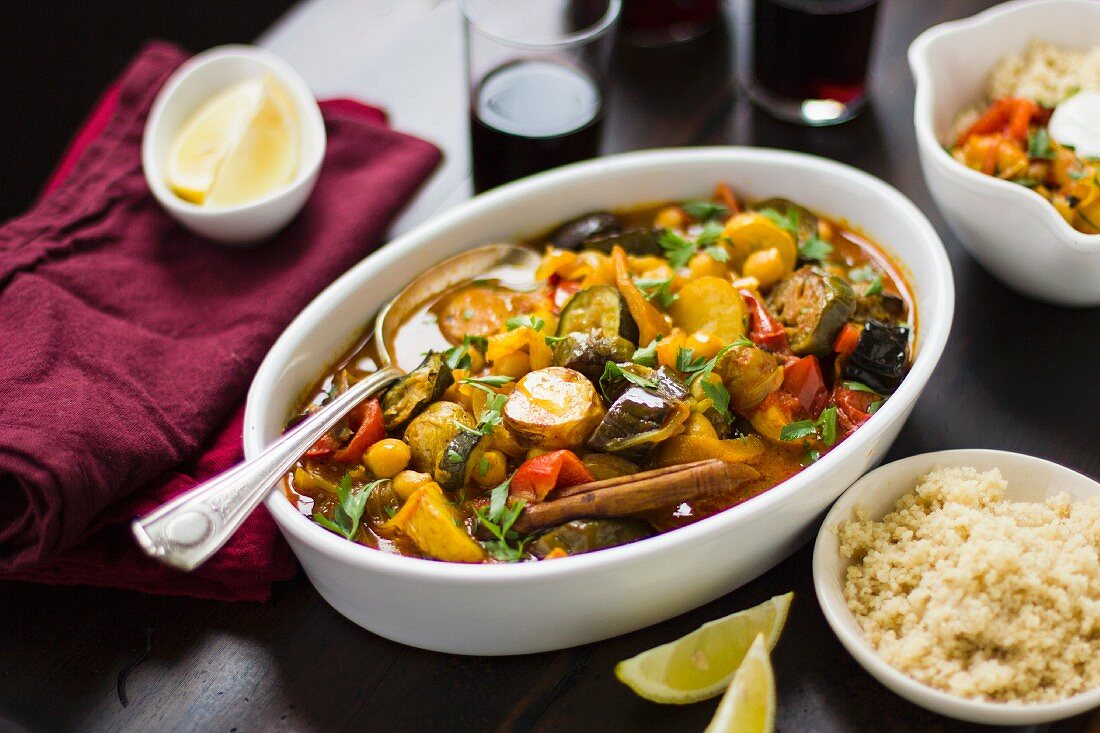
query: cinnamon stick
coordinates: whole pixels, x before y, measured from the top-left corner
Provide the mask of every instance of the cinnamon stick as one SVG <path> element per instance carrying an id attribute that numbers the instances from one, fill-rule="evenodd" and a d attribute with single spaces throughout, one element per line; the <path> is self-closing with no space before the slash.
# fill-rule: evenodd
<path id="1" fill-rule="evenodd" d="M 726 492 L 735 486 L 760 476 L 756 470 L 746 465 L 726 463 L 717 458 L 693 463 L 661 468 L 636 474 L 584 484 L 561 490 L 554 499 L 526 507 L 514 525 L 517 531 L 524 534 L 579 518 L 616 517 L 631 515 Z"/>

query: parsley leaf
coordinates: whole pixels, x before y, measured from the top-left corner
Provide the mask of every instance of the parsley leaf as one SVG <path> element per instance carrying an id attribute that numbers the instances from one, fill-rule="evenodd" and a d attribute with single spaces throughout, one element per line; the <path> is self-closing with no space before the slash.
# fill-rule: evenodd
<path id="1" fill-rule="evenodd" d="M 445 361 L 452 370 L 457 369 L 469 369 L 471 366 L 471 358 L 469 355 L 469 351 L 472 347 L 484 355 L 488 347 L 488 343 L 486 338 L 481 336 L 472 336 L 468 334 L 464 336 L 462 344 L 453 347 L 445 351 L 443 355 Z"/>
<path id="2" fill-rule="evenodd" d="M 491 375 L 482 377 L 466 378 L 462 380 L 463 383 L 475 386 L 481 385 L 495 387 L 501 387 L 510 382 L 513 381 L 513 377 L 501 375 Z"/>
<path id="3" fill-rule="evenodd" d="M 497 560 L 514 562 L 522 559 L 527 539 L 520 540 L 518 535 L 512 528 L 526 504 L 525 500 L 517 500 L 509 506 L 507 502 L 512 475 L 492 490 L 489 508 L 477 508 L 474 513 L 480 524 L 495 538 L 483 544 L 492 557 Z"/>
<path id="4" fill-rule="evenodd" d="M 698 371 L 704 367 L 706 363 L 705 357 L 694 357 L 694 353 L 692 349 L 680 347 L 677 352 L 676 357 L 675 366 L 678 371 L 686 373 L 692 373 Z"/>
<path id="5" fill-rule="evenodd" d="M 864 282 L 872 280 L 878 274 L 878 270 L 871 265 L 867 264 L 860 267 L 850 269 L 848 273 L 848 278 L 855 282 Z"/>
<path id="6" fill-rule="evenodd" d="M 550 347 L 553 348 L 560 342 L 569 337 L 567 336 L 546 336 L 544 339 L 545 343 Z"/>
<path id="7" fill-rule="evenodd" d="M 382 483 L 384 479 L 376 480 L 357 490 L 353 490 L 351 486 L 351 478 L 349 474 L 345 474 L 337 488 L 338 505 L 333 509 L 333 519 L 331 520 L 320 512 L 315 511 L 313 516 L 314 521 L 332 532 L 343 535 L 347 539 L 352 541 L 357 534 L 367 499 L 377 486 Z"/>
<path id="8" fill-rule="evenodd" d="M 522 327 L 528 327 L 535 331 L 541 331 L 545 324 L 545 320 L 537 316 L 529 315 L 511 317 L 506 320 L 505 324 L 508 330 L 512 330 Z"/>
<path id="9" fill-rule="evenodd" d="M 707 397 L 712 401 L 714 409 L 720 414 L 723 419 L 727 422 L 731 419 L 729 408 L 730 394 L 723 384 L 719 382 L 703 381 L 701 385 L 702 390 Z"/>
<path id="10" fill-rule="evenodd" d="M 816 434 L 817 429 L 813 420 L 803 420 L 789 423 L 782 428 L 779 436 L 781 441 L 793 441 Z"/>
<path id="11" fill-rule="evenodd" d="M 724 226 L 720 223 L 715 221 L 707 221 L 703 226 L 695 241 L 697 247 L 706 247 L 714 244 L 718 242 L 724 230 Z"/>
<path id="12" fill-rule="evenodd" d="M 833 247 L 830 243 L 815 236 L 814 235 L 798 246 L 798 252 L 800 257 L 807 260 L 822 262 L 828 259 L 833 254 Z"/>
<path id="13" fill-rule="evenodd" d="M 453 449 L 447 449 L 445 453 L 445 457 L 447 462 L 452 464 L 459 463 L 463 461 L 462 455 L 457 451 Z"/>
<path id="14" fill-rule="evenodd" d="M 1028 157 L 1031 159 L 1045 159 L 1049 160 L 1054 158 L 1049 132 L 1043 127 L 1039 127 L 1032 131 L 1029 131 L 1027 140 L 1028 146 Z"/>
<path id="15" fill-rule="evenodd" d="M 879 272 L 864 290 L 862 294 L 863 297 L 867 297 L 882 293 L 883 289 L 882 277 L 882 273 Z"/>
<path id="16" fill-rule="evenodd" d="M 664 251 L 670 266 L 677 270 L 684 267 L 695 253 L 695 244 L 676 233 L 670 230 L 664 230 L 659 238 L 658 243 Z"/>
<path id="17" fill-rule="evenodd" d="M 653 368 L 657 367 L 657 361 L 656 352 L 658 343 L 662 337 L 659 334 L 649 345 L 636 349 L 631 359 L 635 363 Z"/>
<path id="18" fill-rule="evenodd" d="M 728 262 L 729 254 L 725 247 L 716 244 L 705 247 L 702 251 L 717 262 L 722 263 Z"/>
<path id="19" fill-rule="evenodd" d="M 673 277 L 663 279 L 635 279 L 634 282 L 642 291 L 647 299 L 655 301 L 663 308 L 667 309 L 678 299 L 678 295 L 671 292 L 670 287 Z"/>
<path id="20" fill-rule="evenodd" d="M 830 447 L 836 443 L 837 437 L 837 408 L 829 405 L 816 420 L 801 420 L 787 424 L 780 430 L 780 441 L 792 441 L 812 436 L 819 438 L 825 446 Z"/>
<path id="21" fill-rule="evenodd" d="M 514 476 L 514 474 L 492 489 L 488 517 L 489 521 L 493 523 L 499 523 L 509 494 L 511 482 Z"/>
<path id="22" fill-rule="evenodd" d="M 771 208 L 760 209 L 758 212 L 769 219 L 780 227 L 788 231 L 798 240 L 801 218 L 799 211 L 793 207 L 788 207 L 786 216 Z"/>
<path id="23" fill-rule="evenodd" d="M 477 467 L 478 471 L 478 475 L 485 477 L 487 473 L 490 468 L 490 463 L 487 458 L 483 456 L 479 459 Z"/>
<path id="24" fill-rule="evenodd" d="M 872 394 L 877 394 L 876 392 L 866 385 L 861 382 L 850 380 L 846 380 L 842 382 L 843 386 L 852 391 L 864 392 Z"/>
<path id="25" fill-rule="evenodd" d="M 622 378 L 633 384 L 644 388 L 655 389 L 658 385 L 656 380 L 625 370 L 614 362 L 608 361 L 598 381 L 601 390 L 607 397 L 606 384 L 612 380 Z"/>
<path id="26" fill-rule="evenodd" d="M 726 218 L 730 214 L 728 207 L 722 204 L 704 200 L 685 202 L 681 207 L 688 215 L 697 220 L 704 222 L 713 219 Z"/>

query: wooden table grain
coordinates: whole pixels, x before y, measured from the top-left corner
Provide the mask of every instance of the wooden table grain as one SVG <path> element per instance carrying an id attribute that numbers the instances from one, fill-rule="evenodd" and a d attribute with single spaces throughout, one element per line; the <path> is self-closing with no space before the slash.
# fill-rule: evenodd
<path id="1" fill-rule="evenodd" d="M 228 604 L 91 588 L 63 588 L 16 584 L 0 585 L 0 729 L 44 731 L 422 731 L 699 731 L 708 723 L 716 703 L 664 708 L 637 698 L 613 677 L 614 663 L 718 617 L 792 589 L 797 594 L 785 632 L 774 656 L 779 692 L 778 729 L 785 732 L 980 730 L 913 707 L 875 682 L 845 652 L 830 632 L 813 596 L 808 545 L 761 577 L 704 607 L 652 627 L 603 642 L 552 653 L 506 658 L 457 657 L 403 647 L 359 629 L 327 606 L 302 576 L 278 586 L 269 604 Z M 1023 299 L 994 281 L 967 256 L 940 218 L 921 179 L 911 121 L 913 86 L 905 59 L 905 47 L 924 27 L 972 14 L 992 3 L 985 0 L 884 0 L 872 72 L 871 105 L 857 120 L 837 128 L 808 129 L 777 122 L 751 106 L 733 82 L 734 19 L 689 46 L 659 50 L 618 49 L 605 144 L 607 152 L 659 146 L 737 144 L 795 149 L 841 160 L 881 177 L 901 190 L 928 214 L 947 245 L 955 275 L 958 303 L 953 331 L 942 361 L 886 460 L 928 451 L 966 447 L 1000 448 L 1046 457 L 1094 477 L 1100 476 L 1097 433 L 1096 340 L 1100 311 L 1059 309 Z M 392 110 L 395 124 L 444 144 L 448 163 L 397 226 L 404 229 L 469 194 L 469 162 L 465 147 L 465 111 L 460 69 L 450 67 L 460 39 L 453 2 L 362 0 L 370 6 L 337 0 L 307 4 L 262 39 L 299 65 L 318 94 L 325 96 L 357 84 Z M 321 32 L 344 12 L 376 15 L 369 27 L 329 29 L 334 35 L 363 33 L 363 65 L 335 68 L 322 47 L 311 60 L 301 57 L 300 26 Z M 1033 730 L 1085 731 L 1090 722 L 1083 718 Z M 448 608 L 439 607 L 439 623 L 446 624 Z"/>

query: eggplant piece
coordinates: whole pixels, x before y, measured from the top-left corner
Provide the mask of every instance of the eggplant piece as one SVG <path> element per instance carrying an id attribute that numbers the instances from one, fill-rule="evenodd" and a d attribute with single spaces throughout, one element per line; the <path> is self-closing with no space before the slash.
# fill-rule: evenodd
<path id="1" fill-rule="evenodd" d="M 818 217 L 808 209 L 785 198 L 773 197 L 755 204 L 752 208 L 757 211 L 765 209 L 771 209 L 786 219 L 790 219 L 790 211 L 797 212 L 797 243 L 801 244 L 811 237 L 816 237 L 818 233 Z"/>
<path id="2" fill-rule="evenodd" d="M 409 423 L 442 395 L 454 382 L 452 370 L 447 364 L 442 353 L 432 351 L 427 354 L 419 366 L 404 376 L 386 391 L 381 400 L 384 425 L 387 431 L 399 431 L 405 428 Z"/>
<path id="3" fill-rule="evenodd" d="M 883 323 L 903 323 L 906 318 L 906 305 L 903 299 L 885 292 L 873 295 L 858 297 L 856 310 L 852 319 L 855 323 L 864 323 L 873 320 Z"/>
<path id="4" fill-rule="evenodd" d="M 783 381 L 782 361 L 775 355 L 755 346 L 741 345 L 728 349 L 719 359 L 713 371 L 721 377 L 726 388 L 730 395 L 730 408 L 739 413 L 744 414 L 781 386 Z"/>
<path id="5" fill-rule="evenodd" d="M 622 372 L 632 374 L 645 380 L 653 385 L 652 390 L 658 394 L 672 400 L 686 400 L 689 395 L 688 389 L 676 372 L 664 366 L 656 369 L 631 362 L 620 362 L 616 364 Z M 603 381 L 600 386 L 604 394 L 610 402 L 614 402 L 628 389 L 633 386 L 637 386 L 626 377 L 621 375 Z"/>
<path id="6" fill-rule="evenodd" d="M 572 369 L 585 375 L 594 383 L 598 381 L 609 361 L 615 362 L 628 361 L 636 350 L 634 344 L 618 336 L 611 336 L 601 333 L 572 332 L 557 343 L 554 349 L 554 365 Z"/>
<path id="7" fill-rule="evenodd" d="M 582 457 L 582 461 L 593 477 L 597 481 L 631 475 L 640 471 L 640 466 L 620 456 L 602 453 L 587 453 Z"/>
<path id="8" fill-rule="evenodd" d="M 560 549 L 571 555 L 575 555 L 626 544 L 652 536 L 655 532 L 649 524 L 638 519 L 623 518 L 619 519 L 585 519 L 573 520 L 547 531 L 534 540 L 530 547 L 532 554 L 538 557 L 544 557 L 555 549 Z"/>
<path id="9" fill-rule="evenodd" d="M 621 225 L 618 217 L 608 211 L 597 211 L 579 217 L 559 226 L 549 237 L 550 243 L 556 248 L 576 251 L 582 249 L 585 241 L 592 237 L 610 234 L 620 231 Z"/>
<path id="10" fill-rule="evenodd" d="M 487 448 L 483 435 L 464 430 L 458 430 L 439 456 L 434 472 L 434 478 L 444 491 L 460 491 L 464 486 L 471 471 Z"/>
<path id="11" fill-rule="evenodd" d="M 461 404 L 447 401 L 439 401 L 433 403 L 419 415 L 410 422 L 404 433 L 404 438 L 410 447 L 411 455 L 410 465 L 414 470 L 435 475 L 440 459 L 451 442 L 460 431 L 459 423 L 472 429 L 475 425 L 474 418 Z"/>
<path id="12" fill-rule="evenodd" d="M 576 332 L 591 334 L 600 333 L 609 336 L 618 336 L 634 344 L 638 342 L 639 332 L 637 324 L 631 315 L 625 300 L 616 288 L 610 285 L 598 285 L 578 292 L 569 299 L 563 308 L 559 318 L 557 336 L 561 337 Z"/>
<path id="13" fill-rule="evenodd" d="M 530 372 L 519 380 L 504 406 L 503 413 L 504 424 L 519 444 L 527 448 L 536 447 L 547 450 L 577 448 L 584 444 L 604 415 L 603 403 L 591 381 L 579 372 L 561 367 L 550 367 Z"/>
<path id="14" fill-rule="evenodd" d="M 688 408 L 683 401 L 637 386 L 631 386 L 617 398 L 586 444 L 590 449 L 601 452 L 623 454 L 629 458 L 642 458 L 655 444 L 668 437 L 687 418 Z"/>
<path id="15" fill-rule="evenodd" d="M 850 284 L 842 278 L 814 267 L 804 266 L 779 282 L 772 291 L 768 299 L 768 304 L 775 317 L 784 325 L 792 352 L 800 356 L 813 354 L 821 358 L 829 355 L 838 332 L 853 314 L 856 307 L 856 296 Z"/>
<path id="16" fill-rule="evenodd" d="M 893 394 L 908 371 L 907 351 L 909 335 L 909 326 L 895 326 L 887 325 L 875 320 L 870 320 L 865 325 L 855 349 L 844 363 L 842 370 L 843 378 L 861 382 L 879 394 L 886 395 Z"/>
<path id="17" fill-rule="evenodd" d="M 627 255 L 637 256 L 663 256 L 663 249 L 660 245 L 660 240 L 665 231 L 663 228 L 631 228 L 619 232 L 606 234 L 590 237 L 584 241 L 583 248 L 610 254 L 614 246 L 621 246 Z"/>

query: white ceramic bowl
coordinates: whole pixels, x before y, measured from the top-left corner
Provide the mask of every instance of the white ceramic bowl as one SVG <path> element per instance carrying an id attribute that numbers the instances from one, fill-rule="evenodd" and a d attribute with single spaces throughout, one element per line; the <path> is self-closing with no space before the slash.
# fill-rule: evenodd
<path id="1" fill-rule="evenodd" d="M 566 219 L 591 210 L 707 196 L 717 181 L 726 181 L 749 199 L 782 196 L 853 223 L 909 266 L 921 323 L 913 369 L 894 396 L 855 434 L 818 462 L 787 482 L 735 508 L 675 531 L 633 544 L 552 562 L 509 565 L 459 565 L 386 554 L 339 539 L 299 513 L 277 489 L 266 503 L 316 589 L 334 608 L 362 627 L 399 642 L 439 651 L 484 655 L 528 653 L 567 647 L 617 635 L 672 617 L 729 592 L 772 567 L 811 536 L 815 522 L 841 491 L 882 458 L 905 420 L 941 354 L 950 328 L 954 304 L 953 278 L 942 244 L 926 218 L 898 191 L 866 173 L 824 159 L 782 151 L 734 148 L 696 148 L 623 154 L 569 166 L 513 183 L 464 203 L 396 239 L 357 265 L 318 296 L 283 333 L 260 367 L 248 396 L 244 432 L 245 454 L 252 457 L 277 436 L 301 394 L 349 346 L 388 297 L 432 263 L 479 244 L 534 235 Z"/>
<path id="2" fill-rule="evenodd" d="M 990 71 L 1004 56 L 1024 50 L 1031 40 L 1043 40 L 1067 48 L 1084 49 L 1100 44 L 1100 3 L 1090 0 L 1022 0 L 1001 4 L 973 17 L 937 25 L 918 36 L 909 47 L 908 58 L 916 83 L 914 121 L 924 178 L 947 223 L 972 256 L 995 277 L 1022 294 L 1059 305 L 1090 306 L 1100 305 L 1100 236 L 1075 231 L 1043 197 L 1025 187 L 982 174 L 959 163 L 944 151 L 957 113 L 983 100 Z"/>
<path id="3" fill-rule="evenodd" d="M 896 501 L 914 488 L 919 478 L 936 466 L 971 466 L 981 470 L 998 468 L 1008 485 L 1007 498 L 1014 501 L 1040 501 L 1053 494 L 1065 492 L 1075 499 L 1084 499 L 1100 493 L 1100 484 L 1063 466 L 1030 456 L 1002 451 L 969 449 L 921 454 L 887 464 L 866 475 L 849 488 L 834 505 L 820 528 L 814 550 L 813 569 L 816 595 L 827 621 L 850 654 L 874 677 L 897 694 L 918 705 L 950 717 L 984 724 L 1014 726 L 1037 724 L 1069 717 L 1100 706 L 1100 687 L 1057 702 L 1031 704 L 984 702 L 960 697 L 926 686 L 891 666 L 880 657 L 863 635 L 843 596 L 843 585 L 849 561 L 840 555 L 835 526 L 852 517 L 855 506 L 863 506 L 871 518 L 880 519 L 892 510 Z"/>
<path id="4" fill-rule="evenodd" d="M 154 196 L 165 210 L 182 224 L 202 236 L 223 242 L 241 244 L 261 240 L 280 230 L 300 211 L 313 189 L 319 174 L 326 144 L 324 123 L 315 99 L 298 73 L 278 56 L 260 48 L 244 45 L 224 45 L 197 54 L 179 67 L 167 80 L 154 102 L 145 126 L 142 149 L 142 164 L 146 180 Z M 231 207 L 206 207 L 178 198 L 167 186 L 165 173 L 166 159 L 175 134 L 197 108 L 214 94 L 238 82 L 262 76 L 271 73 L 287 91 L 298 113 L 301 141 L 298 171 L 289 184 L 255 201 Z"/>

